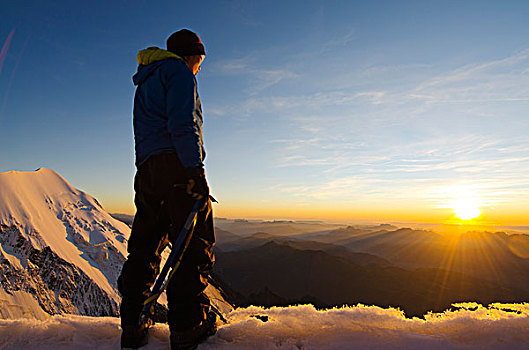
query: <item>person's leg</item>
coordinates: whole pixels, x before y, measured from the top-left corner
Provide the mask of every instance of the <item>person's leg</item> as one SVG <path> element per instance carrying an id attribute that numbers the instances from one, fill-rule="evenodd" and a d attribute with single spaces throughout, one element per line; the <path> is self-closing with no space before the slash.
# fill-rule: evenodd
<path id="1" fill-rule="evenodd" d="M 139 168 L 135 179 L 135 188 L 136 192 L 135 201 L 137 210 L 128 244 L 129 255 L 122 269 L 118 282 L 118 289 L 123 298 L 120 307 L 122 330 L 121 346 L 135 348 L 147 343 L 147 329 L 139 326 L 139 318 L 143 305 L 149 294 L 160 268 L 161 254 L 168 242 L 169 223 L 165 205 L 170 181 L 166 179 L 168 173 L 161 171 L 165 169 L 163 157 L 153 157 Z"/>
<path id="2" fill-rule="evenodd" d="M 139 204 L 136 200 L 138 210 L 133 224 L 133 228 L 128 245 L 128 249 L 129 255 L 122 269 L 121 274 L 118 280 L 118 287 L 122 296 L 122 300 L 120 308 L 121 320 L 122 325 L 137 325 L 144 300 L 148 297 L 152 286 L 159 272 L 160 254 L 167 242 L 164 238 L 165 235 L 163 225 L 158 221 L 159 217 L 154 212 L 152 203 L 143 203 Z"/>
<path id="3" fill-rule="evenodd" d="M 118 280 L 118 289 L 122 296 L 121 311 L 122 324 L 136 324 L 144 301 L 149 295 L 160 268 L 161 253 L 168 243 L 168 234 L 181 228 L 193 204 L 192 200 L 181 190 L 174 189 L 173 184 L 184 184 L 183 166 L 175 153 L 170 153 L 152 156 L 143 164 L 139 168 L 136 175 L 134 186 L 136 194 L 135 199 L 137 210 L 128 244 L 128 250 L 129 254 Z"/>

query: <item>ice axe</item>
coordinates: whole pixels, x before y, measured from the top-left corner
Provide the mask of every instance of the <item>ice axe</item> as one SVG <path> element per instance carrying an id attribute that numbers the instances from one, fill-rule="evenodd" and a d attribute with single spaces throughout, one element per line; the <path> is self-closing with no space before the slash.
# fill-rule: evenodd
<path id="1" fill-rule="evenodd" d="M 196 222 L 198 213 L 204 206 L 205 199 L 200 199 L 195 202 L 189 214 L 183 227 L 175 240 L 171 245 L 171 251 L 168 258 L 163 267 L 154 285 L 148 298 L 143 302 L 143 306 L 139 320 L 139 325 L 145 325 L 149 328 L 153 323 L 152 316 L 154 312 L 154 306 L 158 298 L 165 290 L 174 273 L 176 272 L 180 265 L 184 254 L 191 240 Z M 174 187 L 181 187 L 185 188 L 187 185 L 184 184 L 180 185 L 174 185 Z M 208 196 L 213 202 L 217 202 L 212 196 Z"/>

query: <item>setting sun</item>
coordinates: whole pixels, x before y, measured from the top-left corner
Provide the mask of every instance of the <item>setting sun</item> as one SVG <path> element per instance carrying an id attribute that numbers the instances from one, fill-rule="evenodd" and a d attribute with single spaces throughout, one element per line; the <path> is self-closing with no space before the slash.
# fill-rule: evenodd
<path id="1" fill-rule="evenodd" d="M 470 220 L 478 217 L 482 214 L 477 203 L 474 199 L 470 198 L 462 198 L 457 200 L 454 204 L 454 208 L 455 216 L 463 220 Z"/>
<path id="2" fill-rule="evenodd" d="M 437 195 L 440 201 L 440 207 L 450 209 L 454 213 L 452 218 L 465 221 L 476 219 L 483 215 L 482 209 L 486 207 L 489 201 L 477 184 L 471 185 L 463 183 L 458 185 L 448 186 L 443 188 L 438 191 Z"/>

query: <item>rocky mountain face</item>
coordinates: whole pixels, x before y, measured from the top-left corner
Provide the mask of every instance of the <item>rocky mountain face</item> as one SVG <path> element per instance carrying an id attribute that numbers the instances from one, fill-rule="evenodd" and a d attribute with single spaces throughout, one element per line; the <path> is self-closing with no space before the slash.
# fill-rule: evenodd
<path id="1" fill-rule="evenodd" d="M 59 257 L 49 246 L 39 249 L 33 247 L 30 241 L 24 237 L 17 226 L 9 226 L 1 225 L 0 230 L 0 239 L 2 250 L 0 257 L 0 286 L 9 296 L 21 291 L 31 294 L 46 313 L 51 314 L 60 314 L 64 313 L 99 316 L 109 316 L 116 315 L 118 311 L 117 301 L 101 288 L 85 273 L 73 264 Z M 5 256 L 15 256 L 19 259 L 17 263 Z M 35 238 L 40 238 L 37 232 Z"/>
<path id="2" fill-rule="evenodd" d="M 126 244 L 131 230 L 126 224 L 110 216 L 93 197 L 73 187 L 53 170 L 43 168 L 32 172 L 9 172 L 0 174 L 0 318 L 29 317 L 41 318 L 48 314 L 60 314 L 64 313 L 95 316 L 118 316 L 120 297 L 117 290 L 117 279 L 127 255 Z M 227 312 L 231 307 L 213 286 L 205 291 L 219 303 L 218 308 Z M 166 301 L 163 295 L 159 300 L 163 305 Z"/>

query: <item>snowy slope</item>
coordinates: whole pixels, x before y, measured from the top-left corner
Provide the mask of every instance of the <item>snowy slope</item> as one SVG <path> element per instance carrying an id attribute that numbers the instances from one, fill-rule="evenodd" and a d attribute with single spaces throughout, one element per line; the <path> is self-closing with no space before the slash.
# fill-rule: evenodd
<path id="1" fill-rule="evenodd" d="M 26 317 L 43 318 L 42 314 L 35 308 L 36 303 L 48 314 L 66 313 L 97 316 L 114 316 L 118 314 L 119 297 L 116 282 L 127 253 L 126 244 L 131 229 L 125 224 L 111 217 L 93 197 L 75 188 L 53 170 L 42 168 L 32 172 L 13 171 L 0 174 L 0 317 L 5 318 Z M 217 299 L 223 299 L 213 287 L 209 292 Z M 35 302 L 29 301 L 32 296 Z"/>
<path id="2" fill-rule="evenodd" d="M 22 172 L 14 171 L 0 174 L 0 259 L 2 259 L 2 287 L 9 295 L 3 299 L 13 303 L 13 292 L 24 291 L 33 294 L 40 305 L 47 313 L 76 313 L 88 315 L 116 315 L 119 298 L 115 283 L 126 255 L 126 237 L 131 231 L 125 224 L 113 218 L 103 210 L 98 202 L 87 194 L 76 189 L 51 169 L 42 168 L 32 172 Z"/>
<path id="3" fill-rule="evenodd" d="M 42 168 L 34 172 L 10 172 L 0 174 L 0 225 L 19 227 L 24 237 L 30 240 L 33 247 L 41 249 L 48 246 L 61 258 L 76 265 L 106 291 L 115 296 L 115 289 L 110 282 L 117 278 L 116 271 L 126 255 L 126 236 L 130 231 L 125 224 L 113 218 L 105 212 L 97 201 L 87 194 L 74 188 L 53 170 Z"/>
<path id="4" fill-rule="evenodd" d="M 529 304 L 496 304 L 486 308 L 476 304 L 465 304 L 457 310 L 438 314 L 428 315 L 423 319 L 408 319 L 398 310 L 363 306 L 319 311 L 310 306 L 265 309 L 253 307 L 236 310 L 229 314 L 229 324 L 221 326 L 217 334 L 199 346 L 198 350 L 215 349 L 256 349 L 329 350 L 380 349 L 443 350 L 447 349 L 512 350 L 529 349 Z M 110 317 L 86 317 L 70 316 L 53 316 L 44 322 L 33 320 L 0 320 L 0 350 L 31 350 L 36 348 L 53 350 L 72 349 L 119 349 L 119 319 Z M 150 343 L 141 349 L 150 350 L 169 348 L 169 330 L 167 325 L 157 325 L 150 330 Z M 268 316 L 268 322 L 263 322 L 251 315 Z"/>

